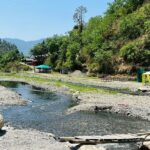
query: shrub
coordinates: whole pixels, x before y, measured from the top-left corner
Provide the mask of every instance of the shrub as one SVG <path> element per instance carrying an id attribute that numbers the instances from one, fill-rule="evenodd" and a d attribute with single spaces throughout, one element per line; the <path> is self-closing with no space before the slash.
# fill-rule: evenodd
<path id="1" fill-rule="evenodd" d="M 139 63 L 137 64 L 148 65 L 150 62 L 150 51 L 149 49 L 145 49 L 146 44 L 147 40 L 142 40 L 144 41 L 136 40 L 138 41 L 131 42 L 127 44 L 120 49 L 120 54 L 123 58 L 125 62 L 135 64 Z"/>
<path id="2" fill-rule="evenodd" d="M 96 66 L 100 66 L 98 68 L 98 72 L 101 73 L 107 74 L 112 73 L 113 73 L 113 65 L 112 56 L 112 52 L 110 51 L 105 51 L 101 50 L 95 53 L 95 61 L 99 64 Z"/>

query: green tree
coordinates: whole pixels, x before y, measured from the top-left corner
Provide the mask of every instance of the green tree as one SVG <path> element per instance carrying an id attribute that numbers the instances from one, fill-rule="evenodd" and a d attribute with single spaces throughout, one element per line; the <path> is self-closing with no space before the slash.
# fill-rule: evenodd
<path id="1" fill-rule="evenodd" d="M 112 56 L 112 51 L 107 51 L 99 50 L 101 51 L 97 51 L 95 55 L 95 62 L 99 64 L 96 65 L 98 66 L 98 70 L 96 70 L 100 73 L 109 74 L 113 72 L 113 63 L 112 58 L 113 54 Z"/>
<path id="2" fill-rule="evenodd" d="M 80 48 L 80 44 L 78 43 L 74 43 L 76 42 L 69 44 L 68 48 L 67 46 L 66 58 L 67 58 L 65 63 L 65 67 L 71 70 L 74 70 L 79 68 L 80 64 L 79 60 L 78 62 L 79 53 L 78 53 Z"/>

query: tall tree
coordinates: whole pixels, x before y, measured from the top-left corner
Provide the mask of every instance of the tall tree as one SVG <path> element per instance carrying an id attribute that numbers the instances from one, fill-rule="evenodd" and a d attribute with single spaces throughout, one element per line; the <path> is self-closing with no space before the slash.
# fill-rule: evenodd
<path id="1" fill-rule="evenodd" d="M 86 7 L 82 6 L 81 6 L 79 7 L 75 10 L 75 12 L 73 18 L 75 22 L 76 22 L 79 29 L 80 34 L 81 33 L 83 29 L 84 23 L 84 15 L 87 11 Z"/>

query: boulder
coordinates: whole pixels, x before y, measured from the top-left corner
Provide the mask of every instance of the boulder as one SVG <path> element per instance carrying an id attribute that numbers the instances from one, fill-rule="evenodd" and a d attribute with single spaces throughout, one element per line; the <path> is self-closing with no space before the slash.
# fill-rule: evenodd
<path id="1" fill-rule="evenodd" d="M 98 147 L 90 145 L 86 145 L 86 146 L 79 147 L 81 148 L 78 150 L 107 150 L 103 147 Z"/>
<path id="2" fill-rule="evenodd" d="M 2 115 L 0 113 L 0 130 L 4 125 L 4 120 Z"/>

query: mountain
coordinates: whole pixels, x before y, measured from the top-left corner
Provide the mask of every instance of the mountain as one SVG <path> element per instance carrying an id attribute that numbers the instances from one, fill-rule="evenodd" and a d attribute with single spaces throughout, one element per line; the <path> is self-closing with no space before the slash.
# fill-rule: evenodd
<path id="1" fill-rule="evenodd" d="M 39 43 L 41 43 L 44 39 L 37 40 L 33 41 L 26 41 L 18 39 L 6 38 L 3 39 L 12 44 L 15 44 L 19 50 L 21 52 L 26 56 L 30 55 L 29 52 L 31 48 L 32 48 Z"/>

